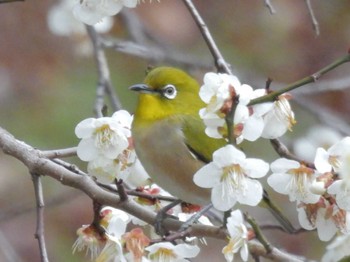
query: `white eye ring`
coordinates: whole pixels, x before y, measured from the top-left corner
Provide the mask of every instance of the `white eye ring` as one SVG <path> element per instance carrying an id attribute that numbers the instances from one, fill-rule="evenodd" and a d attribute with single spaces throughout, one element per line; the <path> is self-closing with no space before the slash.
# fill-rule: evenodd
<path id="1" fill-rule="evenodd" d="M 162 88 L 162 92 L 163 96 L 169 99 L 174 99 L 176 97 L 177 93 L 177 91 L 174 85 L 169 84 L 167 85 Z"/>

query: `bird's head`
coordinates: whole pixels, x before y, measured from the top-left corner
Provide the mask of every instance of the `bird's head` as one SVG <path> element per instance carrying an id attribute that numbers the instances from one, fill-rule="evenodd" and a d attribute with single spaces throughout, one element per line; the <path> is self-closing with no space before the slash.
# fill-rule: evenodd
<path id="1" fill-rule="evenodd" d="M 135 118 L 142 119 L 146 121 L 154 121 L 184 115 L 198 114 L 199 109 L 204 106 L 199 96 L 199 85 L 196 80 L 180 69 L 169 67 L 158 67 L 149 72 L 144 80 L 144 83 L 131 86 L 131 90 L 139 92 L 139 99 L 135 114 Z"/>

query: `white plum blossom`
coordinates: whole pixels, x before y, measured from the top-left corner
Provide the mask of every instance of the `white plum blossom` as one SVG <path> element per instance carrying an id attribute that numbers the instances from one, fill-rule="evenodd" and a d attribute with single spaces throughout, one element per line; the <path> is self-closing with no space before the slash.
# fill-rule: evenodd
<path id="1" fill-rule="evenodd" d="M 264 127 L 264 123 L 262 118 L 260 115 L 256 114 L 251 115 L 250 109 L 248 107 L 250 100 L 256 96 L 251 86 L 245 84 L 241 84 L 239 80 L 236 76 L 225 74 L 218 74 L 210 72 L 204 75 L 204 84 L 201 88 L 199 94 L 201 98 L 207 105 L 207 106 L 199 111 L 199 115 L 203 120 L 206 126 L 206 130 L 205 131 L 208 136 L 215 138 L 222 138 L 226 128 L 225 117 L 234 105 L 233 128 L 233 132 L 238 144 L 245 140 L 254 141 L 260 137 Z"/>
<path id="2" fill-rule="evenodd" d="M 129 145 L 128 139 L 131 135 L 130 126 L 131 126 L 132 118 L 128 112 L 124 110 L 121 110 L 114 113 L 112 117 L 90 118 L 83 120 L 76 126 L 75 131 L 76 136 L 81 139 L 77 149 L 77 154 L 80 159 L 84 161 L 90 161 L 95 159 L 100 156 L 102 156 L 111 159 L 116 159 Z"/>
<path id="3" fill-rule="evenodd" d="M 198 246 L 194 245 L 182 244 L 175 245 L 169 242 L 161 242 L 152 245 L 145 248 L 149 253 L 148 258 L 151 262 L 183 262 L 190 261 L 185 258 L 193 258 L 197 256 L 200 250 Z"/>
<path id="4" fill-rule="evenodd" d="M 84 23 L 89 25 L 93 25 L 101 21 L 106 17 L 115 15 L 121 11 L 124 6 L 130 8 L 135 8 L 139 0 L 82 0 L 73 7 L 73 13 L 76 18 Z"/>
<path id="5" fill-rule="evenodd" d="M 214 138 L 223 138 L 223 134 L 219 131 L 222 130 L 225 125 L 225 121 L 223 113 L 221 117 L 217 114 L 215 113 L 207 112 L 206 108 L 202 108 L 199 112 L 200 117 L 202 118 L 204 123 L 206 127 L 205 132 L 207 136 Z"/>
<path id="6" fill-rule="evenodd" d="M 283 135 L 287 130 L 292 130 L 292 126 L 296 123 L 294 116 L 294 112 L 292 110 L 288 100 L 290 98 L 288 94 L 281 94 L 278 98 L 273 104 L 273 106 L 271 110 L 267 112 L 264 116 L 264 129 L 261 135 L 264 138 L 270 139 L 274 139 L 279 137 Z"/>
<path id="7" fill-rule="evenodd" d="M 73 255 L 76 251 L 80 252 L 86 249 L 86 254 L 90 254 L 90 258 L 91 260 L 95 260 L 96 258 L 100 253 L 104 244 L 105 244 L 106 240 L 106 238 L 100 234 L 94 225 L 83 225 L 82 227 L 77 230 L 78 239 L 75 241 L 72 247 L 73 251 Z"/>
<path id="8" fill-rule="evenodd" d="M 329 201 L 322 197 L 317 204 L 306 204 L 299 202 L 297 205 L 298 217 L 300 225 L 305 229 L 310 230 L 316 229 L 320 240 L 324 241 L 328 241 L 339 231 L 344 234 L 348 233 L 350 228 L 349 222 L 350 222 L 349 212 L 347 212 L 336 205 L 329 203 Z"/>
<path id="9" fill-rule="evenodd" d="M 276 192 L 290 196 L 289 197 L 290 201 L 301 201 L 305 203 L 316 203 L 320 198 L 320 194 L 315 194 L 311 189 L 315 182 L 317 177 L 314 170 L 310 168 L 303 165 L 296 161 L 283 158 L 280 158 L 271 163 L 271 171 L 274 173 L 268 177 L 267 182 Z M 321 195 L 325 190 L 322 192 L 321 190 Z"/>
<path id="10" fill-rule="evenodd" d="M 104 215 L 104 219 L 101 221 L 101 225 L 105 227 L 106 244 L 99 255 L 95 261 L 98 262 L 111 261 L 115 261 L 126 262 L 126 259 L 123 253 L 122 238 L 123 234 L 126 232 L 126 228 L 128 223 L 130 219 L 129 215 L 123 211 L 109 207 L 108 207 L 101 210 L 102 215 Z"/>
<path id="11" fill-rule="evenodd" d="M 205 188 L 212 188 L 211 195 L 211 200 L 215 208 L 221 211 L 226 211 L 233 207 L 237 202 L 248 205 L 255 206 L 261 201 L 263 194 L 263 189 L 259 181 L 255 180 L 255 178 L 260 178 L 266 175 L 269 169 L 269 165 L 261 159 L 247 158 L 243 152 L 237 149 L 232 145 L 228 145 L 219 149 L 213 153 L 213 161 L 203 167 L 196 172 L 194 176 L 194 181 L 196 185 Z"/>
<path id="12" fill-rule="evenodd" d="M 339 176 L 341 179 L 335 181 L 327 188 L 327 192 L 330 194 L 335 195 L 336 201 L 338 206 L 343 209 L 350 211 L 350 152 L 348 151 L 342 158 L 341 164 L 338 171 L 339 171 Z"/>
<path id="13" fill-rule="evenodd" d="M 229 243 L 223 248 L 222 252 L 224 255 L 227 262 L 231 262 L 234 261 L 234 253 L 240 252 L 241 259 L 244 261 L 248 260 L 248 231 L 244 223 L 242 214 L 240 210 L 232 211 L 230 216 L 227 220 L 227 229 L 229 233 Z"/>
<path id="14" fill-rule="evenodd" d="M 318 147 L 322 147 L 326 150 L 334 144 L 340 141 L 342 137 L 339 133 L 332 129 L 326 126 L 313 126 L 308 132 L 305 137 L 297 138 L 293 144 L 293 149 L 294 153 L 302 159 L 308 161 L 313 162 L 315 157 L 316 151 Z"/>
<path id="15" fill-rule="evenodd" d="M 102 232 L 93 224 L 89 225 L 84 225 L 80 228 L 77 231 L 78 238 L 73 245 L 73 253 L 76 251 L 81 251 L 86 249 L 86 254 L 90 253 L 91 260 L 95 260 L 101 256 L 102 249 L 103 246 L 109 241 L 107 236 Z M 108 207 L 104 207 L 100 212 L 100 218 L 101 216 L 100 225 L 109 231 L 110 235 L 114 235 L 115 231 L 125 232 L 125 226 L 130 220 L 129 215 L 123 211 L 114 208 Z M 111 227 L 114 231 L 112 233 Z"/>
<path id="16" fill-rule="evenodd" d="M 74 16 L 72 12 L 73 7 L 76 5 L 76 1 L 72 0 L 61 0 L 56 4 L 51 7 L 48 13 L 47 20 L 48 26 L 51 32 L 55 34 L 60 36 L 81 35 L 86 35 L 86 30 L 83 24 L 78 21 Z M 98 32 L 102 33 L 106 32 L 110 30 L 113 24 L 112 18 L 108 17 L 101 22 L 97 24 L 95 28 Z"/>
<path id="17" fill-rule="evenodd" d="M 320 148 L 317 149 L 315 158 L 314 163 L 318 171 L 323 173 L 326 172 L 330 172 L 333 170 L 338 173 L 340 166 L 341 168 L 342 161 L 344 156 L 348 154 L 350 150 L 350 137 L 345 137 L 345 138 L 338 142 L 332 146 L 327 150 Z"/>
<path id="18" fill-rule="evenodd" d="M 350 256 L 350 247 L 349 249 L 350 243 L 350 234 L 347 234 L 343 235 L 338 235 L 326 248 L 326 252 L 323 256 L 321 262 L 336 262 L 340 261 L 343 257 Z"/>
<path id="19" fill-rule="evenodd" d="M 240 89 L 241 85 L 240 81 L 236 76 L 225 74 L 209 72 L 210 73 L 206 73 L 203 79 L 204 84 L 201 86 L 199 94 L 200 98 L 207 104 L 206 111 L 212 113 L 216 113 L 221 110 L 225 103 L 232 99 L 234 93 L 236 89 Z"/>

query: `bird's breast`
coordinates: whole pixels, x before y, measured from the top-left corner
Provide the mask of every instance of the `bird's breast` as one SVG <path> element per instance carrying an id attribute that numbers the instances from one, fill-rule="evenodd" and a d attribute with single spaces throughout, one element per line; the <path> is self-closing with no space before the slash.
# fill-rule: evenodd
<path id="1" fill-rule="evenodd" d="M 193 181 L 193 176 L 198 169 L 202 167 L 204 163 L 196 159 L 191 153 L 185 143 L 185 138 L 180 125 L 168 120 L 161 120 L 147 127 L 143 125 L 142 128 L 134 124 L 132 129 L 136 152 L 141 162 L 146 170 L 154 181 L 156 183 L 171 194 L 189 203 L 204 205 L 210 203 L 210 191 L 196 186 Z"/>

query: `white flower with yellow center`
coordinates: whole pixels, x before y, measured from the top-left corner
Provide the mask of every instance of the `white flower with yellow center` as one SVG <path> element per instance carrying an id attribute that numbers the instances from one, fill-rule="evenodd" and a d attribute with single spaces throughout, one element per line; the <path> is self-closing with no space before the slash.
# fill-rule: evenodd
<path id="1" fill-rule="evenodd" d="M 128 139 L 131 135 L 130 127 L 132 120 L 132 118 L 128 112 L 123 110 L 115 112 L 112 117 L 93 118 L 89 118 L 82 121 L 76 126 L 75 131 L 76 136 L 82 139 L 79 144 L 77 150 L 77 154 L 80 159 L 84 161 L 90 161 L 95 159 L 100 156 L 110 159 L 116 159 L 129 145 Z"/>
<path id="2" fill-rule="evenodd" d="M 350 149 L 350 137 L 345 137 L 345 138 L 338 142 L 332 146 L 327 150 L 320 148 L 317 149 L 315 158 L 314 163 L 318 171 L 323 173 L 324 172 L 330 172 L 333 170 L 336 172 L 338 172 L 342 164 L 342 162 L 345 156 L 349 153 Z"/>
<path id="3" fill-rule="evenodd" d="M 294 113 L 291 108 L 290 104 L 288 100 L 290 98 L 288 94 L 284 94 L 279 96 L 277 100 L 274 103 L 272 108 L 269 112 L 264 115 L 264 122 L 265 126 L 261 136 L 268 139 L 274 139 L 279 137 L 283 135 L 287 130 L 291 131 L 293 126 L 297 123 L 294 117 Z"/>
<path id="4" fill-rule="evenodd" d="M 75 18 L 79 20 L 88 25 L 93 25 L 102 21 L 106 17 L 115 15 L 121 11 L 124 6 L 130 8 L 135 8 L 138 2 L 137 0 L 81 0 L 74 6 L 73 11 Z"/>
<path id="5" fill-rule="evenodd" d="M 249 252 L 248 251 L 248 231 L 244 223 L 242 214 L 240 210 L 236 210 L 231 212 L 231 216 L 227 220 L 227 229 L 229 233 L 229 243 L 223 248 L 222 252 L 225 257 L 227 262 L 234 261 L 234 254 L 240 251 L 240 254 L 243 261 L 247 261 Z"/>
<path id="6" fill-rule="evenodd" d="M 255 180 L 255 178 L 260 178 L 266 175 L 269 169 L 269 165 L 261 159 L 246 158 L 245 154 L 241 151 L 237 149 L 232 145 L 228 145 L 215 151 L 213 155 L 213 161 L 198 170 L 194 176 L 194 181 L 196 185 L 205 188 L 212 188 L 211 197 L 212 202 L 215 208 L 222 211 L 226 211 L 233 207 L 237 202 L 244 204 L 255 206 L 261 201 L 263 194 L 263 189 L 259 181 Z"/>
<path id="7" fill-rule="evenodd" d="M 200 250 L 198 246 L 193 245 L 183 244 L 173 245 L 172 243 L 168 242 L 162 242 L 151 245 L 145 248 L 145 250 L 149 252 L 148 259 L 152 262 L 185 262 L 190 260 L 184 259 L 187 258 L 192 258 L 197 256 Z"/>
<path id="8" fill-rule="evenodd" d="M 301 201 L 305 203 L 316 203 L 320 198 L 320 194 L 315 194 L 314 191 L 310 190 L 315 183 L 316 179 L 316 175 L 314 170 L 303 165 L 296 161 L 283 158 L 280 158 L 271 163 L 271 169 L 273 174 L 268 177 L 267 182 L 276 192 L 290 196 L 289 197 L 290 201 Z"/>

